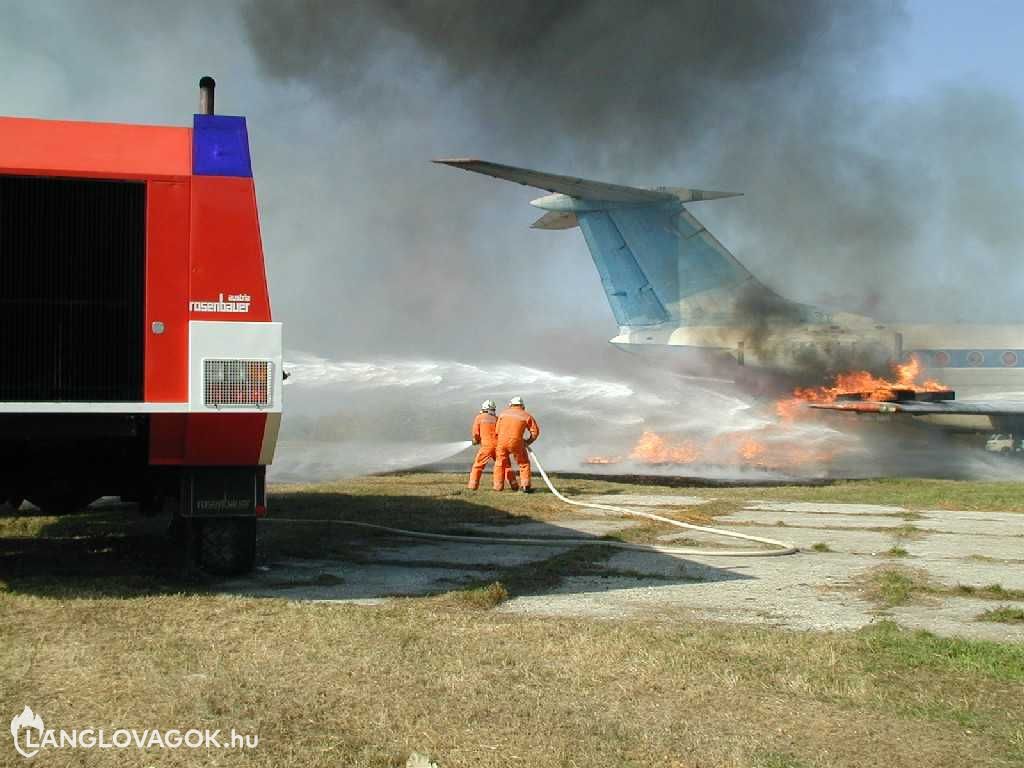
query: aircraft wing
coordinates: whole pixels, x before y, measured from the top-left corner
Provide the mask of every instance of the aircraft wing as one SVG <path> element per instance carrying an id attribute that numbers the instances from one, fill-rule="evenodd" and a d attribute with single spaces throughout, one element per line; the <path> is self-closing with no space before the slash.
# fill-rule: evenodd
<path id="1" fill-rule="evenodd" d="M 642 204 L 680 200 L 684 202 L 716 199 L 735 196 L 739 193 L 718 192 L 674 187 L 670 188 L 644 189 L 554 174 L 469 158 L 434 159 L 434 162 L 549 191 L 583 199 L 612 202 Z"/>
<path id="2" fill-rule="evenodd" d="M 827 403 L 810 403 L 809 407 L 816 409 L 863 413 L 903 413 L 913 416 L 938 415 L 968 415 L 1005 416 L 1024 415 L 1024 401 L 1007 400 L 977 401 L 957 401 L 947 400 L 930 402 L 914 401 L 901 402 L 852 400 Z"/>

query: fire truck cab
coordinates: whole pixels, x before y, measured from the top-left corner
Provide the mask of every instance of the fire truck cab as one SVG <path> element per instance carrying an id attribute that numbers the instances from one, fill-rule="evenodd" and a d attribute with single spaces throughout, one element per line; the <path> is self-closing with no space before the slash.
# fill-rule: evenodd
<path id="1" fill-rule="evenodd" d="M 201 566 L 220 573 L 242 572 L 253 566 L 256 519 L 266 513 L 265 470 L 272 460 L 282 411 L 282 328 L 272 321 L 245 118 L 213 114 L 213 78 L 202 78 L 200 108 L 189 128 L 0 117 L 0 499 L 16 504 L 25 498 L 49 514 L 75 511 L 104 495 L 137 501 L 143 513 L 171 507 Z"/>

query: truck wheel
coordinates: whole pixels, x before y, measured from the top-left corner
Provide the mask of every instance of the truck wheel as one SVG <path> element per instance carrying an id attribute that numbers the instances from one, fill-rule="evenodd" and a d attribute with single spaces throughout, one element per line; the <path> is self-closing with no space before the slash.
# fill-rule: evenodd
<path id="1" fill-rule="evenodd" d="M 200 566 L 213 573 L 221 575 L 236 575 L 250 571 L 255 563 L 256 522 L 255 518 L 212 518 L 195 521 L 199 525 L 198 538 L 198 558 Z"/>

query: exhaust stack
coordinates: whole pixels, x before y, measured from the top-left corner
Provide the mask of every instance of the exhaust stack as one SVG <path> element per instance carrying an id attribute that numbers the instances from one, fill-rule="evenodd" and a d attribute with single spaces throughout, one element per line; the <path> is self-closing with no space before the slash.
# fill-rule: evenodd
<path id="1" fill-rule="evenodd" d="M 199 113 L 206 115 L 213 115 L 215 108 L 215 90 L 216 84 L 214 78 L 209 76 L 203 76 L 199 82 L 200 93 L 199 104 Z"/>

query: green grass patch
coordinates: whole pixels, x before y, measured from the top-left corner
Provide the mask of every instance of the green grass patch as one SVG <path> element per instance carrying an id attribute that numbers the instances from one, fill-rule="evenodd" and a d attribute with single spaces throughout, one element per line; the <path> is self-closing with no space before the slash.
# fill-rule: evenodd
<path id="1" fill-rule="evenodd" d="M 959 584 L 951 590 L 951 594 L 958 596 L 971 597 L 992 600 L 1024 600 L 1024 590 L 1014 589 L 1008 589 L 997 583 L 984 586 L 976 586 Z"/>
<path id="2" fill-rule="evenodd" d="M 898 546 L 893 546 L 883 554 L 885 554 L 890 557 L 901 558 L 908 556 L 908 551 L 904 547 Z"/>
<path id="3" fill-rule="evenodd" d="M 947 480 L 908 478 L 886 478 L 888 479 L 836 481 L 825 485 L 811 486 L 788 486 L 757 488 L 729 488 L 709 490 L 707 494 L 726 499 L 738 496 L 748 499 L 779 501 L 796 501 L 871 504 L 901 506 L 911 510 L 983 510 L 1024 512 L 1024 487 L 1020 482 Z"/>
<path id="4" fill-rule="evenodd" d="M 1024 600 L 1024 590 L 1008 589 L 999 584 L 980 586 L 959 584 L 953 588 L 933 583 L 924 571 L 913 569 L 883 566 L 872 570 L 861 576 L 858 581 L 862 592 L 870 599 L 884 607 L 894 607 L 907 604 L 916 598 L 924 596 L 941 597 L 966 597 L 989 600 Z"/>
<path id="5" fill-rule="evenodd" d="M 823 542 L 818 542 L 813 544 L 811 548 L 814 552 L 825 553 L 831 552 L 833 551 L 827 543 Z"/>
<path id="6" fill-rule="evenodd" d="M 1002 606 L 994 609 L 989 609 L 976 617 L 978 621 L 992 622 L 1010 624 L 1024 624 L 1024 609 L 1011 606 Z"/>
<path id="7" fill-rule="evenodd" d="M 889 619 L 872 624 L 858 633 L 868 654 L 864 658 L 866 670 L 899 669 L 904 671 L 927 670 L 934 673 L 962 675 L 980 675 L 992 680 L 1015 683 L 1024 682 L 1024 645 L 940 637 L 923 630 L 905 630 Z"/>
<path id="8" fill-rule="evenodd" d="M 900 568 L 881 567 L 873 570 L 864 575 L 861 580 L 861 588 L 868 598 L 885 607 L 893 607 L 907 604 L 917 595 L 930 592 L 934 589 L 923 572 Z"/>

